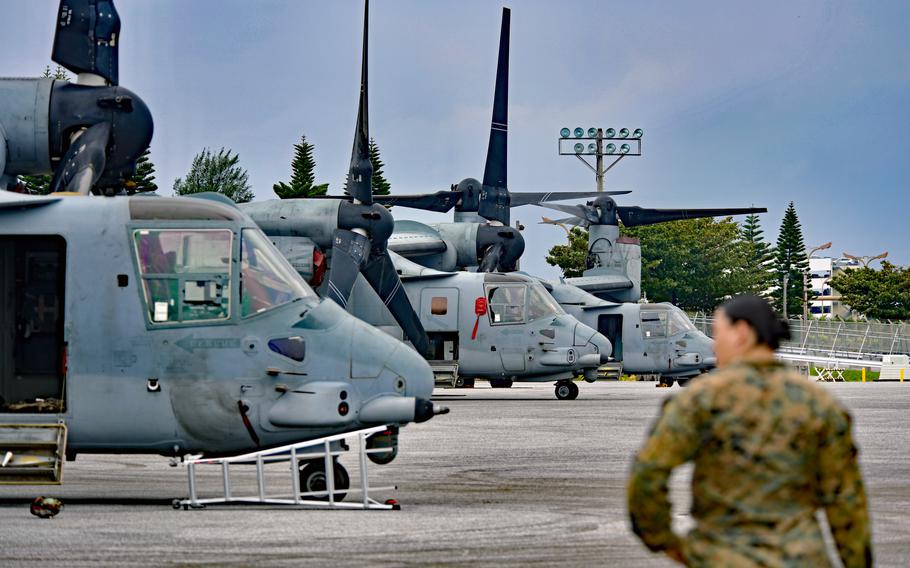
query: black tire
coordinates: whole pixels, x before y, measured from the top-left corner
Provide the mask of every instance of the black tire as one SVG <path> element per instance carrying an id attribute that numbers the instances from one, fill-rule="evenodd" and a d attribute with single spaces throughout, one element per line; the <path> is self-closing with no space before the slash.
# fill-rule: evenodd
<path id="1" fill-rule="evenodd" d="M 474 378 L 459 377 L 455 380 L 455 388 L 473 388 L 475 380 Z"/>
<path id="2" fill-rule="evenodd" d="M 575 383 L 570 381 L 561 381 L 556 383 L 555 390 L 554 392 L 557 399 L 562 400 L 572 400 L 576 399 L 579 393 L 579 389 Z"/>
<path id="3" fill-rule="evenodd" d="M 490 379 L 489 381 L 491 388 L 511 388 L 514 382 L 510 379 Z"/>
<path id="4" fill-rule="evenodd" d="M 678 378 L 680 379 L 676 379 L 677 384 L 681 387 L 686 387 L 690 380 L 689 378 Z"/>
<path id="5" fill-rule="evenodd" d="M 327 483 L 324 461 L 323 459 L 318 459 L 300 464 L 299 480 L 301 493 L 315 492 L 320 491 L 326 491 Z M 334 478 L 335 490 L 346 490 L 350 488 L 350 478 L 345 468 L 336 460 L 334 463 Z M 328 495 L 320 496 L 309 496 L 305 499 L 328 501 Z M 334 501 L 338 502 L 344 500 L 346 493 L 335 493 Z"/>

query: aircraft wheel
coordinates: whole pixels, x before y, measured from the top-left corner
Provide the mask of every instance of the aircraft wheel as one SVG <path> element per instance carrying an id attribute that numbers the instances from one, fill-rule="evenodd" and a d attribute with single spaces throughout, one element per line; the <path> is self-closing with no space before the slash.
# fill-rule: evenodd
<path id="1" fill-rule="evenodd" d="M 468 378 L 459 376 L 456 380 L 455 385 L 456 388 L 473 388 L 475 380 L 474 378 Z"/>
<path id="2" fill-rule="evenodd" d="M 661 376 L 658 381 L 657 387 L 672 387 L 674 383 L 674 379 L 662 376 Z"/>
<path id="3" fill-rule="evenodd" d="M 568 381 L 561 381 L 556 383 L 555 392 L 557 399 L 562 400 L 572 400 L 576 399 L 579 393 L 578 387 L 574 382 Z"/>
<path id="4" fill-rule="evenodd" d="M 327 487 L 327 482 L 324 461 L 323 459 L 318 459 L 301 464 L 299 473 L 300 489 L 302 493 L 326 491 Z M 334 478 L 335 490 L 346 490 L 350 488 L 350 479 L 348 473 L 344 467 L 336 460 L 334 463 Z M 315 500 L 328 501 L 328 495 L 310 496 L 305 498 Z M 333 499 L 337 502 L 345 499 L 346 493 L 336 493 Z"/>
<path id="5" fill-rule="evenodd" d="M 690 379 L 686 378 L 679 378 L 681 379 L 676 379 L 677 385 L 678 383 L 680 387 L 686 387 Z"/>
<path id="6" fill-rule="evenodd" d="M 489 381 L 491 388 L 511 388 L 514 382 L 510 379 L 490 379 Z"/>

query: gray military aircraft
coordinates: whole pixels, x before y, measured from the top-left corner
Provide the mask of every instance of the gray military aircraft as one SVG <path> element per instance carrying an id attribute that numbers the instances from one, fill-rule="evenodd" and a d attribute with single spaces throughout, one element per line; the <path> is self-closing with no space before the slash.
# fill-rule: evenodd
<path id="1" fill-rule="evenodd" d="M 683 311 L 669 303 L 654 304 L 638 303 L 641 297 L 641 254 L 639 241 L 620 236 L 619 223 L 632 227 L 686 219 L 759 213 L 768 211 L 764 208 L 681 209 L 653 209 L 634 206 L 618 206 L 612 196 L 602 195 L 584 205 L 546 204 L 548 208 L 572 214 L 568 217 L 556 220 L 544 218 L 543 223 L 582 226 L 588 230 L 589 240 L 586 269 L 580 277 L 563 279 L 558 283 L 553 283 L 553 294 L 564 308 L 608 337 L 613 347 L 612 358 L 622 362 L 624 372 L 651 374 L 659 374 L 661 383 L 669 385 L 714 368 L 713 341 L 694 327 Z"/>
<path id="2" fill-rule="evenodd" d="M 63 453 L 71 460 L 81 453 L 153 453 L 170 456 L 198 453 L 213 456 L 252 451 L 388 423 L 396 430 L 373 439 L 372 446 L 390 448 L 389 454 L 369 455 L 375 462 L 386 463 L 397 454 L 397 425 L 427 420 L 448 410 L 429 401 L 434 379 L 428 363 L 412 348 L 352 316 L 330 301 L 320 299 L 248 216 L 223 196 L 212 194 L 191 198 L 145 196 L 81 197 L 60 193 L 37 197 L 0 190 L 0 451 L 0 483 L 61 482 Z M 113 194 L 121 178 L 96 162 L 69 170 L 91 146 L 79 137 L 73 160 L 61 159 L 55 174 L 63 189 Z M 120 29 L 110 1 L 62 0 L 55 45 L 62 45 L 60 37 L 76 29 L 96 38 L 81 23 L 113 17 L 113 29 Z M 324 459 L 300 461 L 302 491 L 325 490 Z M 16 173 L 43 173 L 54 149 L 32 147 L 45 153 L 33 158 L 31 170 L 14 159 Z M 102 61 L 101 48 L 115 50 L 107 58 L 116 77 L 116 41 L 82 43 L 92 51 L 90 61 Z M 56 118 L 73 125 L 92 113 L 76 105 Z M 92 108 L 107 98 L 105 87 L 80 87 L 101 96 L 78 99 Z M 9 118 L 18 116 L 8 103 L 3 101 L 2 128 L 10 133 Z M 341 464 L 335 464 L 336 488 L 345 489 L 349 480 Z M 69 51 L 55 51 L 55 60 L 70 66 Z M 46 125 L 34 121 L 32 137 L 46 131 Z M 20 141 L 25 126 L 13 123 L 19 134 L 7 141 Z M 66 84 L 54 83 L 49 89 L 69 92 Z"/>
<path id="3" fill-rule="evenodd" d="M 591 265 L 583 277 L 547 284 L 552 294 L 566 311 L 607 337 L 611 344 L 611 355 L 628 372 L 660 374 L 663 382 L 673 383 L 674 377 L 688 377 L 713 367 L 713 355 L 709 339 L 691 326 L 683 311 L 669 304 L 619 304 L 640 300 L 640 246 L 618 235 L 618 218 L 629 226 L 697 217 L 745 214 L 767 211 L 763 209 L 658 210 L 635 207 L 616 207 L 612 196 L 627 194 L 631 191 L 589 192 L 515 193 L 507 188 L 507 120 L 509 11 L 504 9 L 498 59 L 492 120 L 483 183 L 471 178 L 463 180 L 449 191 L 407 196 L 377 196 L 377 201 L 391 205 L 442 212 L 455 208 L 454 223 L 427 224 L 405 220 L 397 221 L 388 245 L 391 250 L 421 265 L 438 269 L 514 270 L 524 250 L 524 241 L 518 229 L 508 226 L 510 207 L 532 204 L 575 213 L 581 220 L 572 224 L 591 225 Z M 591 206 L 555 204 L 551 202 L 576 198 L 596 198 Z M 613 295 L 599 299 L 584 292 L 589 289 L 598 294 L 608 292 Z M 595 224 L 585 221 L 593 215 L 602 215 Z"/>
<path id="4" fill-rule="evenodd" d="M 368 154 L 367 44 L 365 31 L 361 77 L 361 93 L 348 187 L 349 198 L 267 200 L 240 205 L 290 260 L 298 272 L 319 288 L 324 294 L 360 318 L 391 333 L 402 335 L 438 367 L 457 365 L 456 381 L 463 383 L 478 378 L 487 379 L 497 386 L 511 385 L 512 381 L 556 382 L 556 398 L 575 399 L 579 388 L 570 380 L 581 373 L 592 379 L 611 347 L 601 335 L 565 313 L 538 282 L 525 276 L 430 271 L 399 257 L 394 260 L 386 246 L 394 224 L 389 210 L 375 202 L 371 189 L 372 166 Z M 327 273 L 325 255 L 330 255 Z M 412 306 L 420 305 L 419 314 Z"/>

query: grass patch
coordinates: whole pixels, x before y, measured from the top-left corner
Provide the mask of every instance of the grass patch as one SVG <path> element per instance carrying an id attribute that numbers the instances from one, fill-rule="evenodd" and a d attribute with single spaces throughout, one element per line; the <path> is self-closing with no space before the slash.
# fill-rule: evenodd
<path id="1" fill-rule="evenodd" d="M 862 371 L 854 369 L 842 370 L 844 380 L 850 382 L 862 382 Z M 877 381 L 881 373 L 878 371 L 866 370 L 866 381 Z M 810 374 L 813 376 L 819 376 L 819 368 L 813 366 L 810 370 Z"/>

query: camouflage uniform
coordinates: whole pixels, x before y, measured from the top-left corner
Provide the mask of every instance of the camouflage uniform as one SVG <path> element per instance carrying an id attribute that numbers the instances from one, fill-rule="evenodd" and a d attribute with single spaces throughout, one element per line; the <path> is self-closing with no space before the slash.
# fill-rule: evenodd
<path id="1" fill-rule="evenodd" d="M 831 566 L 815 513 L 823 507 L 844 567 L 870 566 L 872 561 L 866 497 L 851 434 L 851 417 L 827 392 L 781 364 L 735 364 L 693 382 L 685 391 L 668 401 L 634 464 L 627 495 L 633 530 L 651 551 L 678 549 L 690 566 Z M 694 529 L 683 540 L 671 532 L 667 482 L 673 468 L 691 460 L 695 465 L 692 483 Z"/>

